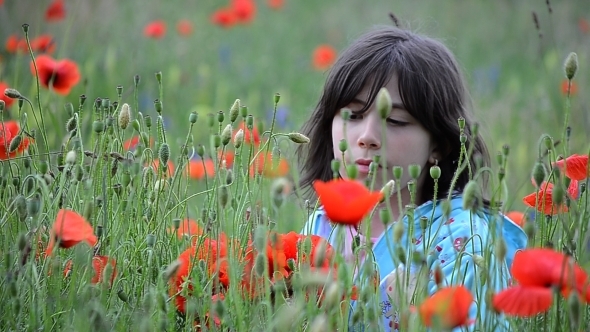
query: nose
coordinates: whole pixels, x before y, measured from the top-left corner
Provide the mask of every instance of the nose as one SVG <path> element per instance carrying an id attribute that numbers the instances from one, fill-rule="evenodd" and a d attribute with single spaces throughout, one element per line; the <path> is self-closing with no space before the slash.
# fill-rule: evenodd
<path id="1" fill-rule="evenodd" d="M 369 149 L 381 149 L 381 123 L 378 119 L 374 119 L 370 116 L 363 120 L 362 126 L 361 133 L 358 138 L 357 143 L 359 147 Z"/>

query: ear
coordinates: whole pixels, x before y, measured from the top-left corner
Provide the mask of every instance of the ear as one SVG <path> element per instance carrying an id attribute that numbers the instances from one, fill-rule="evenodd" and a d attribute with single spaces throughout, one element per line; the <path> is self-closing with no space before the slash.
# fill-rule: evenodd
<path id="1" fill-rule="evenodd" d="M 448 145 L 445 143 L 440 144 L 432 141 L 431 146 L 432 146 L 430 155 L 428 160 L 430 164 L 434 165 L 437 164 L 437 160 L 439 162 L 445 158 L 450 153 Z"/>

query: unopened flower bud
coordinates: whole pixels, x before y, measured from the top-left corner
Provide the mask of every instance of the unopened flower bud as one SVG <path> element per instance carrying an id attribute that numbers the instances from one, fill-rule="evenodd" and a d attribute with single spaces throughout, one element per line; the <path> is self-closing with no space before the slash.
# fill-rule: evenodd
<path id="1" fill-rule="evenodd" d="M 560 206 L 564 201 L 565 192 L 563 184 L 558 182 L 554 186 L 552 192 L 552 196 L 553 204 L 556 206 Z"/>
<path id="2" fill-rule="evenodd" d="M 130 106 L 126 103 L 124 103 L 121 108 L 118 118 L 118 124 L 121 129 L 126 129 L 130 121 Z"/>
<path id="3" fill-rule="evenodd" d="M 274 96 L 273 100 L 275 105 L 279 103 L 281 95 L 279 93 L 275 93 Z"/>
<path id="4" fill-rule="evenodd" d="M 382 87 L 379 91 L 377 95 L 377 101 L 376 99 L 377 109 L 379 114 L 382 119 L 387 119 L 390 113 L 392 105 L 392 100 L 388 90 L 384 87 Z"/>
<path id="5" fill-rule="evenodd" d="M 197 155 L 202 158 L 204 156 L 205 152 L 205 148 L 202 144 L 198 144 L 200 145 L 197 145 L 196 150 Z"/>
<path id="6" fill-rule="evenodd" d="M 533 178 L 537 187 L 540 187 L 544 180 L 545 180 L 546 174 L 546 170 L 545 165 L 541 162 L 536 162 L 533 168 Z"/>
<path id="7" fill-rule="evenodd" d="M 385 199 L 386 199 L 392 195 L 395 189 L 395 181 L 393 180 L 389 180 L 382 188 L 380 191 L 383 195 L 381 202 L 385 201 Z"/>
<path id="8" fill-rule="evenodd" d="M 219 189 L 219 201 L 222 208 L 224 208 L 226 207 L 229 200 L 229 191 L 227 186 L 226 185 L 222 185 Z"/>
<path id="9" fill-rule="evenodd" d="M 9 145 L 9 151 L 10 153 L 14 152 L 18 149 L 21 144 L 22 140 L 22 134 L 19 134 L 13 138 Z"/>
<path id="10" fill-rule="evenodd" d="M 230 122 L 233 123 L 235 122 L 240 112 L 240 108 L 241 104 L 240 99 L 236 99 L 233 104 L 230 108 L 229 113 L 230 118 Z"/>
<path id="11" fill-rule="evenodd" d="M 463 210 L 469 210 L 474 211 L 478 209 L 482 200 L 481 188 L 475 180 L 470 180 L 467 184 L 464 189 L 463 198 Z"/>
<path id="12" fill-rule="evenodd" d="M 220 147 L 222 142 L 221 137 L 221 136 L 217 134 L 213 134 L 211 137 L 212 143 L 214 148 L 216 149 Z"/>
<path id="13" fill-rule="evenodd" d="M 224 146 L 226 146 L 230 141 L 232 137 L 232 125 L 230 124 L 228 124 L 223 130 L 221 134 L 221 144 Z"/>
<path id="14" fill-rule="evenodd" d="M 394 244 L 398 244 L 401 243 L 401 240 L 404 234 L 404 226 L 403 222 L 399 221 L 397 221 L 394 226 L 393 231 L 393 236 Z"/>
<path id="15" fill-rule="evenodd" d="M 295 143 L 300 144 L 306 144 L 310 142 L 310 139 L 306 136 L 300 133 L 296 132 L 292 132 L 288 134 L 288 138 Z"/>
<path id="16" fill-rule="evenodd" d="M 148 234 L 146 238 L 146 242 L 148 247 L 153 247 L 155 244 L 156 240 L 156 236 L 153 234 Z"/>
<path id="17" fill-rule="evenodd" d="M 22 98 L 22 97 L 21 93 L 17 90 L 12 88 L 8 88 L 4 90 L 4 95 L 10 98 L 17 99 Z"/>
<path id="18" fill-rule="evenodd" d="M 568 80 L 572 80 L 575 76 L 578 66 L 578 57 L 576 53 L 575 52 L 571 52 L 567 57 L 564 63 L 564 70 L 566 77 Z"/>
<path id="19" fill-rule="evenodd" d="M 70 150 L 66 155 L 65 160 L 66 164 L 73 165 L 76 163 L 76 153 L 74 150 Z"/>
<path id="20" fill-rule="evenodd" d="M 441 170 L 439 166 L 435 165 L 430 167 L 430 175 L 432 179 L 436 180 L 440 178 L 441 174 Z"/>
<path id="21" fill-rule="evenodd" d="M 240 128 L 234 136 L 233 142 L 235 149 L 239 149 L 242 145 L 244 141 L 244 130 Z"/>
<path id="22" fill-rule="evenodd" d="M 69 133 L 77 128 L 77 121 L 75 116 L 72 116 L 66 123 L 66 128 Z"/>

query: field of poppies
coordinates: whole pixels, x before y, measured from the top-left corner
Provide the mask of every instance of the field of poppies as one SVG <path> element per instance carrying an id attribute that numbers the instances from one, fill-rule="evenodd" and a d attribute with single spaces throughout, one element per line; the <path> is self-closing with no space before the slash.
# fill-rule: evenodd
<path id="1" fill-rule="evenodd" d="M 483 3 L 449 1 L 333 0 L 317 1 L 271 0 L 169 1 L 0 0 L 0 289 L 0 330 L 149 331 L 321 331 L 346 330 L 351 321 L 365 325 L 367 331 L 380 330 L 378 317 L 390 310 L 378 302 L 371 264 L 347 265 L 338 250 L 321 238 L 299 234 L 309 215 L 320 205 L 338 207 L 348 199 L 367 203 L 351 205 L 345 216 L 332 214 L 333 223 L 358 224 L 392 188 L 370 191 L 345 181 L 316 182 L 313 187 L 321 202 L 300 192 L 296 148 L 310 139 L 297 132 L 317 102 L 326 74 L 342 49 L 363 32 L 376 25 L 397 25 L 441 39 L 456 55 L 467 78 L 477 118 L 493 158 L 492 177 L 486 196 L 503 203 L 497 210 L 506 214 L 527 232 L 530 247 L 517 255 L 511 268 L 513 283 L 497 293 L 473 294 L 460 286 L 444 285 L 436 266 L 429 275 L 440 288 L 432 297 L 418 291 L 410 303 L 391 298 L 399 331 L 446 330 L 471 326 L 484 331 L 496 330 L 498 317 L 508 317 L 514 331 L 584 331 L 590 318 L 590 248 L 588 186 L 590 142 L 590 74 L 590 9 L 584 1 L 554 2 L 500 0 Z M 504 256 L 502 239 L 472 260 L 486 279 L 489 255 Z M 467 320 L 467 311 L 473 302 L 486 301 L 486 319 Z M 396 256 L 425 268 L 429 260 L 406 250 Z"/>

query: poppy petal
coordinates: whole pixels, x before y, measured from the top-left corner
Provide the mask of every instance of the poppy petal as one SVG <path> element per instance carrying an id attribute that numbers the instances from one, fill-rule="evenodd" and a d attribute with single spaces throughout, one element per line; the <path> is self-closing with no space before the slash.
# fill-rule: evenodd
<path id="1" fill-rule="evenodd" d="M 552 301 L 552 289 L 546 287 L 524 286 L 520 285 L 508 288 L 494 295 L 492 301 L 493 306 L 496 310 L 509 316 L 526 317 L 531 317 L 547 311 L 551 307 Z"/>

